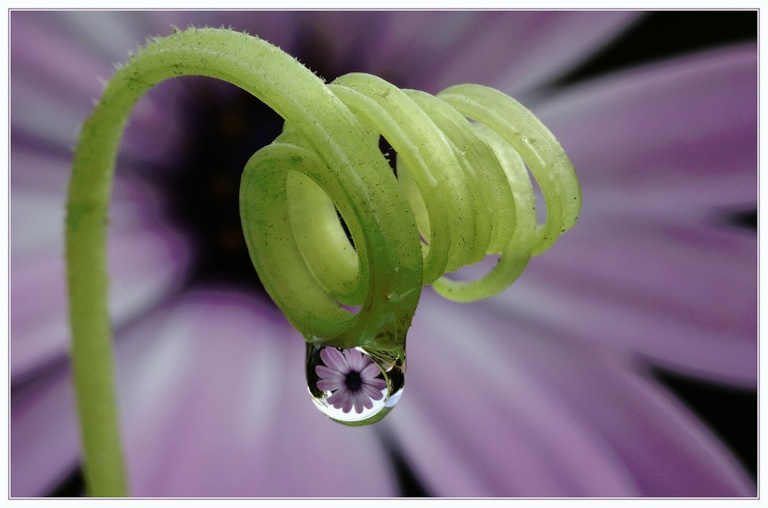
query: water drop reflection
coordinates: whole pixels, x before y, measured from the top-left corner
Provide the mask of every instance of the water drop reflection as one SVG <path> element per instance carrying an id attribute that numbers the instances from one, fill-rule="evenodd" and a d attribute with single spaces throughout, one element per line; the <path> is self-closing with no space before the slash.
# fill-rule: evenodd
<path id="1" fill-rule="evenodd" d="M 376 351 L 370 351 L 363 347 L 344 349 L 307 343 L 307 354 L 306 373 L 309 391 L 316 406 L 328 417 L 340 423 L 355 426 L 367 425 L 380 420 L 393 408 L 401 396 L 404 385 L 405 363 L 404 354 L 392 354 Z"/>

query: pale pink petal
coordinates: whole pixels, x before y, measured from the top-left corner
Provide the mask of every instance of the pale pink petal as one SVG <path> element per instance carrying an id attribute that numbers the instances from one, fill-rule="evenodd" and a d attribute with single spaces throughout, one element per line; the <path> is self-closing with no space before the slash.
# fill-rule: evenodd
<path id="1" fill-rule="evenodd" d="M 756 199 L 757 55 L 755 45 L 747 45 L 658 64 L 587 83 L 567 93 L 563 93 L 537 108 L 536 112 L 553 131 L 574 161 L 586 192 L 591 190 L 593 199 L 599 199 L 603 192 L 632 194 L 660 192 L 666 205 L 679 212 L 693 205 L 721 206 Z M 660 204 L 660 200 L 649 204 L 639 199 L 627 204 L 649 211 Z"/>
<path id="2" fill-rule="evenodd" d="M 121 397 L 128 463 L 133 493 L 139 496 L 235 496 L 382 496 L 395 494 L 394 480 L 383 457 L 371 451 L 379 449 L 373 429 L 350 429 L 332 422 L 316 410 L 308 394 L 304 372 L 305 342 L 270 304 L 230 293 L 195 293 L 185 297 L 183 301 L 126 332 L 121 338 L 119 354 Z"/>
<path id="3" fill-rule="evenodd" d="M 602 344 L 621 343 L 660 364 L 694 374 L 752 386 L 757 376 L 757 247 L 755 233 L 726 224 L 727 214 L 757 208 L 756 60 L 754 46 L 707 54 L 614 77 L 573 92 L 540 111 L 575 162 L 585 199 L 579 222 L 549 251 L 533 260 L 515 287 L 498 299 L 499 304 L 539 319 L 547 319 L 576 337 Z"/>
<path id="4" fill-rule="evenodd" d="M 318 376 L 326 380 L 341 381 L 345 378 L 344 374 L 337 371 L 329 368 L 322 365 L 318 365 L 315 369 Z"/>
<path id="5" fill-rule="evenodd" d="M 409 337 L 409 376 L 405 396 L 386 423 L 393 426 L 405 453 L 429 488 L 446 496 L 702 496 L 754 496 L 754 486 L 717 439 L 689 413 L 639 371 L 634 371 L 632 358 L 619 348 L 599 350 L 570 339 L 569 333 L 523 315 L 501 313 L 481 304 L 463 305 L 440 300 L 428 291 L 424 296 Z M 451 421 L 451 426 L 434 426 L 435 421 Z"/>
<path id="6" fill-rule="evenodd" d="M 9 495 L 13 497 L 32 497 L 45 495 L 65 479 L 68 474 L 78 466 L 79 456 L 79 430 L 74 413 L 74 396 L 65 362 L 59 362 L 58 366 L 49 367 L 44 376 L 13 387 L 10 396 L 10 428 Z"/>
<path id="7" fill-rule="evenodd" d="M 75 146 L 81 124 L 90 114 L 97 99 L 101 96 L 104 84 L 114 73 L 114 65 L 127 62 L 130 51 L 135 51 L 152 33 L 146 33 L 139 13 L 64 13 L 18 11 L 12 13 L 11 56 L 13 71 L 11 78 L 11 112 L 15 146 L 18 140 L 33 139 L 44 145 L 54 144 L 68 150 Z M 183 110 L 190 96 L 183 80 L 170 80 L 153 89 L 139 101 L 132 112 L 121 147 L 123 156 L 154 163 L 172 162 L 184 148 Z M 86 34 L 95 28 L 91 23 L 110 29 L 109 42 L 98 41 Z"/>
<path id="8" fill-rule="evenodd" d="M 317 388 L 321 390 L 326 390 L 331 391 L 339 389 L 343 387 L 343 382 L 338 380 L 320 379 L 316 384 Z"/>
<path id="9" fill-rule="evenodd" d="M 361 378 L 367 382 L 371 382 L 379 375 L 381 371 L 379 367 L 375 363 L 371 362 L 361 370 L 360 373 Z"/>
<path id="10" fill-rule="evenodd" d="M 361 395 L 366 399 L 381 400 L 384 396 L 382 390 L 387 386 L 383 380 L 377 380 L 381 382 L 380 384 L 378 383 L 367 382 L 361 385 L 360 390 Z"/>
<path id="11" fill-rule="evenodd" d="M 347 361 L 350 370 L 355 372 L 360 373 L 370 361 L 359 351 L 355 349 L 345 349 L 343 353 Z"/>
<path id="12" fill-rule="evenodd" d="M 362 392 L 358 392 L 353 396 L 354 402 L 354 408 L 356 413 L 358 414 L 362 413 L 363 409 L 372 407 L 372 404 L 369 398 L 365 396 Z"/>
<path id="13" fill-rule="evenodd" d="M 471 81 L 496 87 L 504 84 L 506 92 L 519 94 L 560 76 L 588 58 L 608 43 L 639 17 L 639 13 L 628 11 L 588 11 L 532 12 L 487 13 L 483 25 L 457 49 L 452 65 L 445 65 L 437 73 L 437 88 L 441 89 L 457 83 Z"/>
<path id="14" fill-rule="evenodd" d="M 385 23 L 387 38 L 379 38 L 379 46 L 371 48 L 371 60 L 378 68 L 398 71 L 407 81 L 407 85 L 434 93 L 448 86 L 464 82 L 481 83 L 495 87 L 504 86 L 505 91 L 518 93 L 558 76 L 585 59 L 606 43 L 638 17 L 638 13 L 601 11 L 587 12 L 482 11 L 472 12 L 407 11 L 393 14 Z M 424 26 L 441 28 L 426 31 Z"/>
<path id="15" fill-rule="evenodd" d="M 332 394 L 327 400 L 329 404 L 338 409 L 346 408 L 343 412 L 349 412 L 350 405 L 350 401 L 352 394 L 344 387 L 343 387 Z"/>
<path id="16" fill-rule="evenodd" d="M 11 191 L 11 269 L 10 273 L 11 307 L 11 374 L 15 379 L 27 375 L 36 367 L 63 355 L 69 348 L 69 327 L 67 314 L 64 243 L 65 191 L 69 172 L 67 161 L 43 157 L 18 150 L 12 156 Z M 115 325 L 119 326 L 156 304 L 173 289 L 177 287 L 189 259 L 188 247 L 180 236 L 157 221 L 156 210 L 157 197 L 153 191 L 136 181 L 118 176 L 110 213 L 111 221 L 108 244 L 108 259 L 110 274 L 110 306 Z"/>
<path id="17" fill-rule="evenodd" d="M 347 359 L 342 352 L 332 347 L 326 347 L 321 350 L 320 353 L 321 358 L 327 366 L 337 372 L 346 374 L 349 370 L 349 367 Z"/>

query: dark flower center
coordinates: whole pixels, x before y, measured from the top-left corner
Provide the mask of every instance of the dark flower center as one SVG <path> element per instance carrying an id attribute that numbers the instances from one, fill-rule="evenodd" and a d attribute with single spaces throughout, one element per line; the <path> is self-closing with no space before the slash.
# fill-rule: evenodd
<path id="1" fill-rule="evenodd" d="M 363 383 L 362 379 L 359 372 L 355 371 L 350 371 L 346 376 L 344 382 L 347 389 L 352 392 L 355 392 L 359 390 Z"/>
<path id="2" fill-rule="evenodd" d="M 239 212 L 239 196 L 240 178 L 246 162 L 255 151 L 271 142 L 282 130 L 283 120 L 269 108 L 248 93 L 225 83 L 203 78 L 191 78 L 190 83 L 195 101 L 185 109 L 185 122 L 189 127 L 185 137 L 186 148 L 179 159 L 180 168 L 173 172 L 167 183 L 171 217 L 193 242 L 194 259 L 187 283 L 191 286 L 226 286 L 264 292 L 249 257 L 242 231 Z"/>
<path id="3" fill-rule="evenodd" d="M 193 259 L 186 283 L 188 287 L 223 287 L 265 293 L 251 262 L 241 228 L 239 209 L 239 191 L 241 174 L 247 161 L 255 151 L 272 142 L 282 130 L 284 120 L 267 106 L 247 92 L 227 83 L 207 78 L 185 77 L 190 99 L 179 108 L 185 126 L 184 145 L 173 167 L 158 171 L 148 167 L 147 178 L 166 191 L 169 218 L 192 242 Z M 293 51 L 300 61 L 328 81 L 348 72 L 367 70 L 367 63 L 362 56 L 362 50 L 355 46 L 342 58 L 332 58 L 337 52 L 327 34 L 308 23 L 297 28 L 297 42 Z M 384 72 L 386 77 L 402 86 L 396 76 Z"/>

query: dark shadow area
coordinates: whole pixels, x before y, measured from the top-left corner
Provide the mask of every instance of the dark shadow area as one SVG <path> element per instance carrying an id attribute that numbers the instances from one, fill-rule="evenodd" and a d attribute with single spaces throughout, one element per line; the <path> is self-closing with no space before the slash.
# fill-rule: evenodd
<path id="1" fill-rule="evenodd" d="M 81 467 L 78 466 L 53 489 L 48 495 L 48 497 L 62 497 L 66 498 L 83 497 L 85 494 L 85 485 L 83 473 Z"/>
<path id="2" fill-rule="evenodd" d="M 731 450 L 756 482 L 757 474 L 758 439 L 758 406 L 756 390 L 741 389 L 697 380 L 655 367 L 652 372 L 654 377 L 686 404 L 696 415 L 700 417 Z"/>
<path id="3" fill-rule="evenodd" d="M 562 87 L 622 69 L 694 52 L 751 41 L 756 42 L 758 24 L 757 11 L 708 11 L 665 11 L 649 12 L 638 22 L 607 47 L 557 81 L 554 86 Z"/>

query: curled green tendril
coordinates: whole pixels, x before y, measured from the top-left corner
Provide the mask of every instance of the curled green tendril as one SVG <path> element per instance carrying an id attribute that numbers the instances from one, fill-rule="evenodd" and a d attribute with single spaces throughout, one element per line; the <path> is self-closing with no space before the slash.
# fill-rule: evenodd
<path id="1" fill-rule="evenodd" d="M 380 170 L 381 154 L 377 151 L 379 135 L 387 140 L 397 153 L 397 178 L 413 212 L 396 218 L 402 230 L 411 235 L 410 244 L 416 243 L 409 222 L 412 213 L 424 242 L 419 244 L 423 255 L 421 285 L 432 284 L 441 295 L 462 302 L 493 296 L 507 287 L 521 274 L 531 256 L 543 252 L 576 221 L 581 202 L 580 189 L 571 164 L 555 138 L 531 112 L 503 93 L 477 85 L 457 85 L 435 96 L 413 90 L 402 90 L 370 74 L 349 74 L 338 78 L 326 87 L 352 111 L 360 123 L 357 132 L 377 154 L 357 171 L 359 176 Z M 421 268 L 405 259 L 379 266 L 370 256 L 398 241 L 395 237 L 382 238 L 368 229 L 365 216 L 354 207 L 356 197 L 327 178 L 342 161 L 324 162 L 311 151 L 312 142 L 303 138 L 288 124 L 284 132 L 273 144 L 256 153 L 246 166 L 241 189 L 241 214 L 251 256 L 267 290 L 293 324 L 307 335 L 339 347 L 359 345 L 380 336 L 391 316 L 408 319 L 402 333 L 412 317 L 414 300 L 386 285 L 384 293 L 368 287 L 376 268 L 384 267 L 383 280 L 397 280 L 401 269 L 410 277 Z M 502 254 L 496 266 L 483 278 L 469 282 L 452 280 L 443 274 L 497 253 Z M 526 167 L 527 163 L 540 186 L 547 206 L 547 221 L 537 225 L 533 189 Z M 363 307 L 357 315 L 344 310 L 339 304 Z M 352 244 L 347 238 L 336 209 L 351 232 Z"/>
<path id="2" fill-rule="evenodd" d="M 186 75 L 207 76 L 227 81 L 253 94 L 285 119 L 285 129 L 275 142 L 257 152 L 247 163 L 241 184 L 241 214 L 248 250 L 263 284 L 291 323 L 310 340 L 342 348 L 371 343 L 383 348 L 402 346 L 424 284 L 431 284 L 444 296 L 464 302 L 501 292 L 521 273 L 531 256 L 544 251 L 575 222 L 581 204 L 579 186 L 567 157 L 551 133 L 527 110 L 501 92 L 475 85 L 454 86 L 434 96 L 419 91 L 401 90 L 373 75 L 349 74 L 327 84 L 285 52 L 253 36 L 222 29 L 189 29 L 151 42 L 114 75 L 94 111 L 83 126 L 74 160 L 67 205 L 66 247 L 72 339 L 73 372 L 83 442 L 86 483 L 92 496 L 122 496 L 127 494 L 114 397 L 112 344 L 107 307 L 106 218 L 116 156 L 125 124 L 136 101 L 153 86 L 169 78 Z M 485 278 L 469 282 L 452 281 L 443 274 L 478 261 L 490 253 L 501 253 L 500 261 Z M 546 223 L 536 224 L 533 191 L 526 164 L 541 188 L 547 207 Z M 382 135 L 397 152 L 397 177 L 378 147 Z"/>

